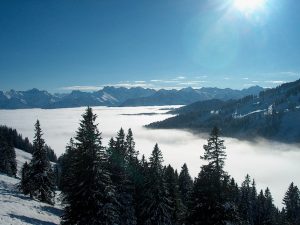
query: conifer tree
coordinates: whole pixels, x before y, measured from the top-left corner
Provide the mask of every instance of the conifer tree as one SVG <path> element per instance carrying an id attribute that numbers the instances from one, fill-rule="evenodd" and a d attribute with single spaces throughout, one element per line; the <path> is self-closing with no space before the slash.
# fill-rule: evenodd
<path id="1" fill-rule="evenodd" d="M 133 136 L 133 134 L 131 128 L 129 128 L 126 136 L 126 143 L 125 141 L 126 149 L 127 153 L 126 158 L 129 163 L 135 163 L 139 153 L 136 151 L 135 146 L 135 142 Z"/>
<path id="2" fill-rule="evenodd" d="M 0 136 L 0 172 L 7 174 L 9 176 L 16 176 L 17 170 L 16 155 L 14 147 L 6 141 Z"/>
<path id="3" fill-rule="evenodd" d="M 204 150 L 204 155 L 200 157 L 202 158 L 200 159 L 206 160 L 211 167 L 216 173 L 216 174 L 220 176 L 224 174 L 223 168 L 225 163 L 226 155 L 225 151 L 226 147 L 224 145 L 224 140 L 220 139 L 220 132 L 219 128 L 215 127 L 214 127 L 211 132 L 210 136 L 207 141 L 208 142 L 207 144 L 203 146 Z"/>
<path id="4" fill-rule="evenodd" d="M 286 193 L 285 194 L 283 201 L 283 203 L 285 207 L 285 218 L 287 222 L 288 225 L 299 225 L 300 223 L 300 193 L 298 187 L 293 184 L 295 183 L 291 183 Z"/>
<path id="5" fill-rule="evenodd" d="M 168 197 L 170 201 L 170 205 L 172 212 L 171 216 L 172 224 L 180 224 L 179 222 L 183 220 L 183 212 L 184 214 L 182 202 L 180 198 L 178 180 L 178 176 L 174 170 L 171 166 L 172 165 L 168 165 L 165 169 L 165 177 L 166 185 L 168 193 Z"/>
<path id="6" fill-rule="evenodd" d="M 64 193 L 67 193 L 70 186 L 70 184 L 74 183 L 76 178 L 74 172 L 74 171 L 76 164 L 76 149 L 75 144 L 72 138 L 71 138 L 69 143 L 66 147 L 66 152 L 59 158 L 58 162 L 60 170 L 60 179 L 59 186 L 60 190 Z"/>
<path id="7" fill-rule="evenodd" d="M 232 223 L 236 220 L 236 217 L 233 205 L 230 203 L 228 193 L 224 190 L 228 188 L 229 184 L 229 180 L 227 175 L 223 169 L 225 162 L 226 155 L 225 150 L 224 141 L 218 137 L 220 132 L 218 128 L 214 127 L 208 140 L 208 144 L 203 146 L 204 150 L 204 156 L 200 158 L 205 160 L 209 163 L 203 166 L 198 176 L 195 180 L 193 190 L 191 197 L 192 201 L 189 207 L 188 224 L 194 224 L 217 225 Z"/>
<path id="8" fill-rule="evenodd" d="M 179 180 L 178 178 L 179 186 L 180 196 L 183 204 L 186 208 L 187 206 L 189 201 L 193 186 L 193 182 L 188 170 L 186 163 L 185 162 L 181 169 L 181 171 L 179 175 Z"/>
<path id="9" fill-rule="evenodd" d="M 74 157 L 73 168 L 72 172 L 77 179 L 71 179 L 72 183 L 69 184 L 68 191 L 64 195 L 64 200 L 66 203 L 61 223 L 71 225 L 71 224 L 84 225 L 88 224 L 93 225 L 99 224 L 102 225 L 118 224 L 119 220 L 116 205 L 115 188 L 112 183 L 108 169 L 107 160 L 107 155 L 101 143 L 101 135 L 95 122 L 97 117 L 93 114 L 92 109 L 88 107 L 82 117 L 78 131 L 77 131 L 75 147 L 76 157 Z"/>
<path id="10" fill-rule="evenodd" d="M 33 144 L 33 151 L 32 158 L 28 167 L 28 177 L 24 175 L 24 178 L 28 179 L 28 184 L 30 188 L 29 192 L 31 197 L 34 197 L 43 202 L 50 204 L 54 204 L 55 186 L 55 179 L 54 174 L 52 170 L 50 162 L 47 157 L 47 153 L 45 147 L 45 142 L 42 136 L 42 132 L 39 121 L 38 119 L 35 125 L 35 134 Z"/>
<path id="11" fill-rule="evenodd" d="M 134 196 L 134 183 L 130 180 L 127 168 L 128 168 L 129 164 L 127 158 L 128 160 L 128 151 L 127 144 L 125 138 L 125 134 L 122 128 L 121 128 L 117 135 L 116 140 L 111 139 L 109 143 L 109 164 L 111 175 L 112 181 L 116 189 L 116 196 L 118 203 L 118 209 L 120 221 L 125 225 L 132 225 L 136 224 L 136 219 L 134 203 L 133 194 Z M 134 147 L 133 143 L 130 144 L 132 152 Z"/>
<path id="12" fill-rule="evenodd" d="M 252 210 L 253 205 L 251 201 L 252 196 L 251 179 L 249 175 L 247 174 L 244 181 L 243 182 L 240 189 L 240 197 L 239 210 L 239 214 L 243 222 L 243 224 L 250 224 L 252 225 L 254 223 L 253 219 L 254 221 L 253 208 Z"/>
<path id="13" fill-rule="evenodd" d="M 172 215 L 171 201 L 170 201 L 163 172 L 163 168 L 162 164 L 163 162 L 163 158 L 162 153 L 157 144 L 156 144 L 150 158 L 149 167 L 149 172 L 146 178 L 146 183 L 144 200 L 142 204 L 142 215 L 144 220 L 143 225 L 171 225 L 172 223 L 171 219 Z"/>
<path id="14" fill-rule="evenodd" d="M 32 194 L 30 184 L 30 177 L 29 175 L 30 171 L 30 167 L 26 160 L 26 162 L 23 165 L 21 171 L 21 181 L 18 186 L 21 191 L 26 195 L 30 194 L 31 199 L 33 197 Z"/>
<path id="15" fill-rule="evenodd" d="M 255 217 L 256 224 L 264 224 L 265 219 L 266 215 L 265 209 L 266 199 L 264 195 L 264 194 L 263 190 L 261 190 L 257 198 L 257 206 L 256 219 Z"/>
<path id="16" fill-rule="evenodd" d="M 268 225 L 272 225 L 276 223 L 276 209 L 273 203 L 273 198 L 269 189 L 270 188 L 266 188 L 264 195 L 265 195 L 265 217 L 263 223 L 264 224 Z"/>

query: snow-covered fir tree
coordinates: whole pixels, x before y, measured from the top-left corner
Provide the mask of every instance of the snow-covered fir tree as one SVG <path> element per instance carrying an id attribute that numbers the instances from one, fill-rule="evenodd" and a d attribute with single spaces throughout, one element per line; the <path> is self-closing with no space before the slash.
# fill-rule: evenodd
<path id="1" fill-rule="evenodd" d="M 26 160 L 26 162 L 23 165 L 21 171 L 21 181 L 18 185 L 18 188 L 26 195 L 30 194 L 31 199 L 33 197 L 32 194 L 30 184 L 31 184 L 30 179 L 30 167 Z"/>
<path id="2" fill-rule="evenodd" d="M 108 168 L 107 155 L 105 150 L 101 142 L 101 135 L 97 127 L 96 120 L 97 116 L 93 114 L 92 109 L 88 107 L 82 117 L 76 137 L 74 161 L 72 163 L 73 171 L 75 179 L 71 179 L 69 186 L 64 194 L 64 200 L 66 204 L 61 224 L 68 225 L 74 224 L 81 225 L 114 225 L 119 224 L 119 220 L 115 188 L 111 180 Z"/>
<path id="3" fill-rule="evenodd" d="M 116 140 L 111 139 L 109 143 L 109 149 L 108 147 L 109 157 L 109 166 L 111 174 L 112 181 L 116 189 L 116 196 L 118 203 L 118 207 L 119 219 L 121 224 L 128 225 L 135 225 L 137 220 L 135 212 L 134 197 L 134 185 L 133 181 L 129 177 L 127 168 L 129 167 L 129 162 L 127 159 L 129 158 L 129 154 L 128 150 L 130 149 L 132 154 L 134 146 L 132 142 L 127 144 L 127 142 L 125 138 L 125 134 L 123 129 L 121 128 L 117 135 Z"/>
<path id="4" fill-rule="evenodd" d="M 30 196 L 35 198 L 43 202 L 50 204 L 54 204 L 55 186 L 55 178 L 51 166 L 49 159 L 47 157 L 47 153 L 45 147 L 45 142 L 42 136 L 42 132 L 39 120 L 36 121 L 35 128 L 35 134 L 33 142 L 33 151 L 32 158 L 27 168 L 23 166 L 23 173 L 22 180 L 20 184 L 20 188 L 25 187 L 23 190 L 24 194 L 27 194 L 27 189 L 28 187 Z M 24 186 L 21 184 L 23 183 L 27 184 Z"/>
<path id="5" fill-rule="evenodd" d="M 148 176 L 146 177 L 145 192 L 144 199 L 142 205 L 141 204 L 142 210 L 142 214 L 144 221 L 143 225 L 172 225 L 172 213 L 171 202 L 169 198 L 169 194 L 167 189 L 163 171 L 163 166 L 162 164 L 163 160 L 162 153 L 157 144 L 156 144 L 150 158 Z"/>
<path id="6" fill-rule="evenodd" d="M 60 156 L 59 160 L 58 161 L 58 167 L 60 172 L 59 176 L 59 180 L 58 184 L 60 189 L 63 193 L 67 193 L 69 188 L 76 178 L 74 174 L 75 165 L 76 159 L 76 150 L 74 142 L 72 138 L 71 138 L 69 143 L 66 147 L 66 152 Z"/>

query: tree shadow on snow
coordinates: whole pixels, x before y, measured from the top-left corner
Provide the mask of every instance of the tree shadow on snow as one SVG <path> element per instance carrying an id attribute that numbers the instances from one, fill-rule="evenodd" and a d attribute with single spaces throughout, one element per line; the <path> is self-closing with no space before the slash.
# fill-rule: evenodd
<path id="1" fill-rule="evenodd" d="M 42 206 L 39 208 L 43 211 L 45 211 L 52 214 L 57 216 L 61 216 L 63 211 L 63 210 L 49 206 Z"/>
<path id="2" fill-rule="evenodd" d="M 45 221 L 34 218 L 32 218 L 20 215 L 9 214 L 10 217 L 13 218 L 18 219 L 23 222 L 28 223 L 35 225 L 58 225 L 52 222 L 46 221 Z"/>

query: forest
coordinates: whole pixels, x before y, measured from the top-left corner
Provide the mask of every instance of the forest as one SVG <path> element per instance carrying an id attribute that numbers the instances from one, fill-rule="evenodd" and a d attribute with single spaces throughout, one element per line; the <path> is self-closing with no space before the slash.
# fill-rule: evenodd
<path id="1" fill-rule="evenodd" d="M 30 146 L 32 154 L 32 160 L 22 166 L 20 183 L 18 187 L 21 192 L 36 200 L 50 204 L 54 204 L 55 192 L 59 190 L 64 210 L 61 220 L 62 225 L 80 224 L 119 225 L 219 225 L 231 224 L 252 225 L 300 225 L 300 193 L 298 188 L 294 183 L 290 184 L 283 198 L 283 208 L 281 209 L 274 205 L 270 189 L 257 190 L 255 180 L 246 174 L 241 186 L 225 171 L 224 167 L 226 160 L 226 147 L 219 128 L 213 127 L 207 142 L 203 147 L 204 153 L 200 157 L 205 163 L 199 166 L 199 175 L 194 179 L 190 176 L 187 164 L 183 164 L 180 171 L 175 170 L 171 165 L 164 165 L 163 155 L 159 145 L 155 144 L 151 155 L 148 160 L 144 155 L 141 156 L 136 148 L 133 133 L 130 128 L 126 133 L 122 128 L 118 131 L 116 137 L 111 138 L 107 147 L 103 146 L 101 134 L 97 127 L 96 116 L 89 106 L 82 116 L 75 138 L 71 138 L 64 154 L 59 157 L 56 164 L 50 163 L 50 159 L 40 123 L 37 121 L 35 125 L 35 136 L 32 144 L 28 143 L 28 139 L 19 142 Z M 16 143 L 9 141 L 0 131 L 0 172 L 5 173 L 11 176 L 16 176 L 16 165 L 14 149 Z M 23 140 L 18 134 L 19 140 Z"/>

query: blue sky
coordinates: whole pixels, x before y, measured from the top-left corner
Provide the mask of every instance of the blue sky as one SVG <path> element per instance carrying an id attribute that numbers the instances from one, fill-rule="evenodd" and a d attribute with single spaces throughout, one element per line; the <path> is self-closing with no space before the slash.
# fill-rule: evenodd
<path id="1" fill-rule="evenodd" d="M 150 1 L 138 0 L 63 0 L 27 1 L 3 0 L 0 5 L 0 90 L 24 90 L 36 87 L 54 92 L 69 91 L 73 89 L 94 90 L 106 85 L 177 88 L 190 86 L 195 87 L 209 86 L 238 88 L 239 89 L 255 85 L 266 87 L 272 87 L 287 81 L 299 80 L 300 64 L 300 2 L 296 0 L 256 0 L 264 3 L 254 9 L 241 9 L 236 6 L 236 0 L 154 0 Z"/>

